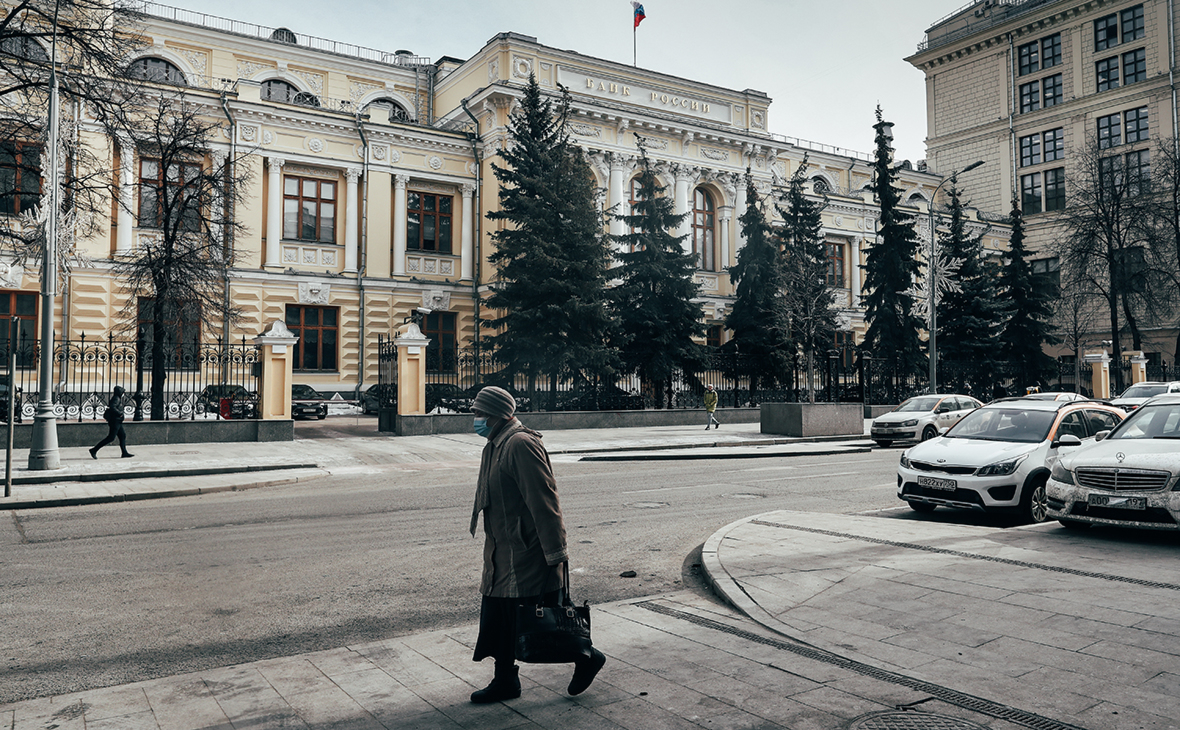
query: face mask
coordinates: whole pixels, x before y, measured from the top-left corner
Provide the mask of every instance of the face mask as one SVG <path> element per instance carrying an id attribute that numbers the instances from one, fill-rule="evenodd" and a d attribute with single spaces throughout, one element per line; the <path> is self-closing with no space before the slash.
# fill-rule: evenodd
<path id="1" fill-rule="evenodd" d="M 482 437 L 487 437 L 490 433 L 492 429 L 488 424 L 486 418 L 480 418 L 478 417 L 473 419 L 473 429 L 475 433 Z"/>

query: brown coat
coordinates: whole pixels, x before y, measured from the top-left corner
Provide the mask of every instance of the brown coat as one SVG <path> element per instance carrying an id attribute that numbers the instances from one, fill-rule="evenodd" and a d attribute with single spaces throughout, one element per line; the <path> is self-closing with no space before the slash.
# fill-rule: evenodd
<path id="1" fill-rule="evenodd" d="M 482 454 L 478 490 L 486 490 L 486 508 L 482 511 L 485 535 L 481 594 L 492 597 L 528 597 L 559 589 L 561 585 L 561 564 L 568 559 L 565 530 L 553 473 L 549 458 L 538 433 L 526 428 L 515 419 L 505 424 L 489 441 Z"/>

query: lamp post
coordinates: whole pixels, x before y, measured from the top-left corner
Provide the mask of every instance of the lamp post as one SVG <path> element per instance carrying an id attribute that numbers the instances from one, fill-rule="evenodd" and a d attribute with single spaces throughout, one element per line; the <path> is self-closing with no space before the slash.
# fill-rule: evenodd
<path id="1" fill-rule="evenodd" d="M 58 191 L 58 142 L 59 108 L 56 47 L 58 3 L 55 3 L 49 76 L 49 85 L 47 179 L 48 195 L 43 256 L 41 271 L 41 302 L 40 355 L 38 379 L 39 399 L 35 413 L 28 465 L 29 470 L 51 470 L 61 468 L 56 425 L 52 399 L 54 340 L 54 300 L 56 295 L 57 263 Z"/>
<path id="2" fill-rule="evenodd" d="M 958 175 L 975 169 L 985 164 L 982 159 L 967 166 L 961 170 L 944 177 L 936 187 L 929 203 L 930 229 L 930 245 L 928 263 L 929 271 L 928 275 L 929 281 L 929 386 L 931 394 L 937 394 L 937 321 L 936 302 L 937 278 L 935 215 L 935 203 L 938 192 L 945 183 L 956 179 Z"/>

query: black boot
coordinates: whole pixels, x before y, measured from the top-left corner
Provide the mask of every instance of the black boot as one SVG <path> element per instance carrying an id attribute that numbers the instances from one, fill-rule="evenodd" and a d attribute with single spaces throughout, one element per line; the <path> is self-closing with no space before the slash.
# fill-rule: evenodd
<path id="1" fill-rule="evenodd" d="M 521 687 L 518 675 L 518 668 L 515 664 L 505 668 L 497 664 L 494 678 L 486 688 L 473 692 L 470 699 L 473 704 L 484 704 L 519 698 L 521 694 Z"/>
<path id="2" fill-rule="evenodd" d="M 578 695 L 588 688 L 601 668 L 605 665 L 606 658 L 599 650 L 591 648 L 592 657 L 576 663 L 573 676 L 567 690 L 570 695 Z"/>

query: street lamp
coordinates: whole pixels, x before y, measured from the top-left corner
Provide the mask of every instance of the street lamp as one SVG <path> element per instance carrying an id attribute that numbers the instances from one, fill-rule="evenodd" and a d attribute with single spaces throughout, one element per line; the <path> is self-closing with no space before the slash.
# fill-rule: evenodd
<path id="1" fill-rule="evenodd" d="M 945 183 L 956 179 L 958 175 L 975 169 L 985 164 L 982 159 L 967 166 L 958 172 L 954 172 L 942 179 L 932 194 L 929 205 L 930 227 L 930 246 L 928 262 L 929 300 L 929 387 L 932 395 L 937 393 L 937 349 L 936 338 L 937 324 L 936 301 L 937 277 L 935 215 L 935 203 L 938 192 Z"/>

